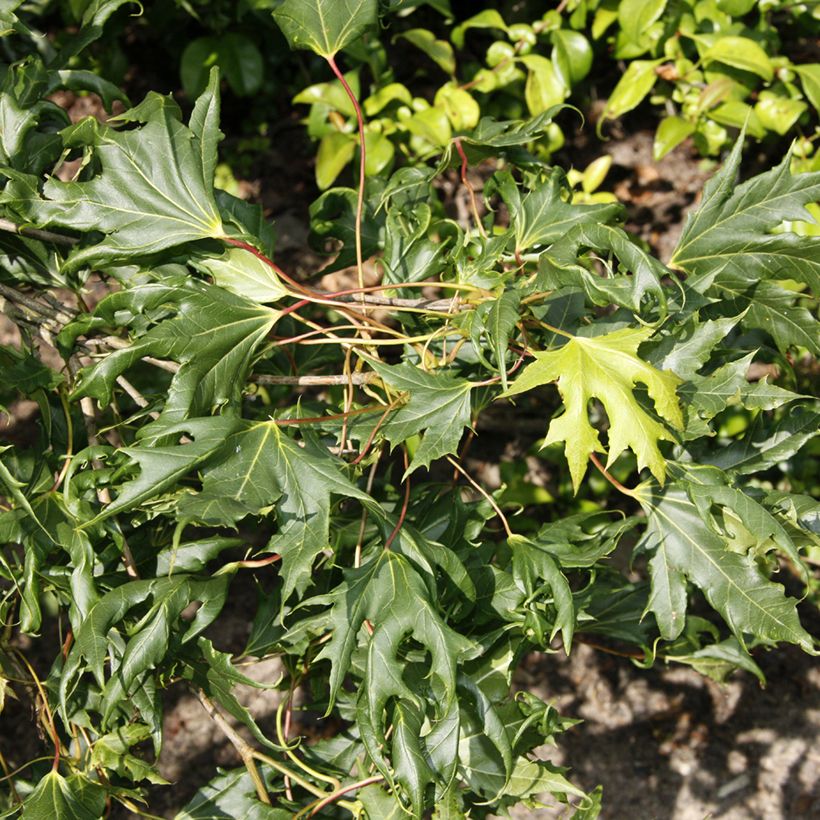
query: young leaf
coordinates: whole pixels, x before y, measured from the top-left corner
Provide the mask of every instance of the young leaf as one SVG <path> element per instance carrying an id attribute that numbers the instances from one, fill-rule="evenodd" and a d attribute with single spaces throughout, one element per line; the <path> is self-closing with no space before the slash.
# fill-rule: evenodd
<path id="1" fill-rule="evenodd" d="M 662 482 L 667 465 L 657 445 L 660 440 L 674 441 L 673 436 L 639 404 L 633 393 L 636 383 L 644 383 L 654 403 L 657 414 L 675 428 L 683 428 L 683 420 L 675 389 L 682 381 L 672 372 L 658 370 L 637 357 L 638 346 L 652 335 L 652 328 L 626 328 L 597 337 L 572 337 L 560 350 L 535 353 L 535 360 L 502 396 L 513 396 L 555 380 L 566 407 L 563 416 L 552 421 L 543 446 L 564 440 L 574 488 L 577 493 L 591 453 L 604 450 L 597 433 L 589 422 L 587 406 L 591 398 L 600 398 L 610 421 L 608 465 L 628 447 L 637 455 L 639 468 L 647 467 Z"/>
<path id="2" fill-rule="evenodd" d="M 292 48 L 311 50 L 325 58 L 333 58 L 340 50 L 354 41 L 366 30 L 377 25 L 378 0 L 284 0 L 272 14 Z"/>

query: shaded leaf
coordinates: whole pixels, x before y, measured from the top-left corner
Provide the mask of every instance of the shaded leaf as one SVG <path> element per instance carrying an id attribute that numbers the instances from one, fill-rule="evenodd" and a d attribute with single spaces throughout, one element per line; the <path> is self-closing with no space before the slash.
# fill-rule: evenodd
<path id="1" fill-rule="evenodd" d="M 292 48 L 311 50 L 326 58 L 331 58 L 343 48 L 358 38 L 363 32 L 377 23 L 377 0 L 285 0 L 273 11 L 273 16 Z"/>

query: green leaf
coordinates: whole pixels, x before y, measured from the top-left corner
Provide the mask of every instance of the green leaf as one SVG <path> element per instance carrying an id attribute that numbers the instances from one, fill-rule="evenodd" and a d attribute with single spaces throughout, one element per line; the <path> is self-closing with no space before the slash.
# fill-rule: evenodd
<path id="1" fill-rule="evenodd" d="M 159 422 L 172 424 L 187 417 L 209 414 L 213 409 L 223 407 L 235 413 L 240 403 L 246 374 L 256 351 L 278 318 L 278 311 L 254 304 L 221 288 L 186 277 L 170 276 L 166 281 L 146 284 L 112 294 L 101 301 L 95 310 L 93 321 L 98 325 L 120 325 L 140 322 L 158 310 L 176 309 L 176 315 L 166 318 L 136 338 L 132 345 L 111 353 L 96 365 L 82 372 L 75 396 L 91 396 L 103 403 L 109 403 L 118 377 L 145 357 L 176 360 L 180 365 L 172 380 Z M 81 321 L 64 329 L 61 339 L 66 345 L 85 328 Z"/>
<path id="2" fill-rule="evenodd" d="M 175 817 L 175 820 L 235 820 L 240 817 L 249 820 L 291 820 L 293 812 L 262 804 L 259 800 L 255 785 L 247 769 L 243 766 L 237 769 L 222 772 L 198 789 L 194 796 Z"/>
<path id="3" fill-rule="evenodd" d="M 810 219 L 804 206 L 820 198 L 820 172 L 793 175 L 789 169 L 790 157 L 784 158 L 780 165 L 755 177 L 740 185 L 735 184 L 740 163 L 743 140 L 739 139 L 723 167 L 706 185 L 700 208 L 688 217 L 682 236 L 669 264 L 690 273 L 688 284 L 702 292 L 712 284 L 720 285 L 726 279 L 736 282 L 745 281 L 750 286 L 765 278 L 791 278 L 809 285 L 815 292 L 820 292 L 820 262 L 812 239 L 787 233 L 776 235 L 770 234 L 782 221 Z"/>
<path id="4" fill-rule="evenodd" d="M 759 415 L 750 426 L 744 439 L 719 450 L 709 457 L 709 462 L 732 474 L 741 475 L 750 475 L 767 469 L 790 458 L 801 449 L 806 442 L 816 437 L 820 428 L 820 413 L 805 406 L 797 406 L 773 425 L 769 424 L 763 415 Z"/>
<path id="5" fill-rule="evenodd" d="M 487 317 L 486 326 L 495 355 L 498 368 L 501 376 L 502 386 L 505 391 L 508 387 L 508 381 L 506 364 L 505 360 L 510 336 L 514 329 L 519 318 L 520 293 L 513 291 L 505 291 L 499 298 L 491 303 Z"/>
<path id="6" fill-rule="evenodd" d="M 212 276 L 215 284 L 251 301 L 259 303 L 271 303 L 279 301 L 288 292 L 271 266 L 263 260 L 241 248 L 230 248 L 219 256 L 207 256 L 195 261 L 196 266 L 205 273 Z"/>
<path id="7" fill-rule="evenodd" d="M 249 515 L 261 515 L 273 508 L 282 531 L 271 539 L 271 547 L 282 557 L 283 601 L 295 590 L 302 594 L 310 582 L 312 566 L 317 556 L 329 546 L 330 495 L 357 499 L 375 512 L 379 511 L 371 498 L 348 479 L 340 469 L 340 461 L 309 439 L 302 447 L 272 420 L 242 423 L 222 439 L 222 449 L 202 470 L 202 491 L 180 501 L 180 514 L 206 524 L 230 525 Z"/>
<path id="8" fill-rule="evenodd" d="M 597 224 L 607 222 L 621 213 L 622 207 L 617 203 L 605 203 L 588 205 L 569 202 L 561 194 L 566 192 L 566 178 L 562 170 L 557 168 L 552 170 L 546 180 L 522 198 L 520 206 L 512 208 L 512 223 L 516 240 L 516 250 L 523 251 L 550 244 L 560 238 L 565 237 L 574 226 L 584 224 Z"/>
<path id="9" fill-rule="evenodd" d="M 611 118 L 617 118 L 623 114 L 636 108 L 649 93 L 653 87 L 657 78 L 655 69 L 662 63 L 662 59 L 655 60 L 633 60 L 615 87 L 607 102 L 601 117 L 601 121 Z"/>
<path id="10" fill-rule="evenodd" d="M 279 746 L 271 742 L 262 731 L 246 707 L 242 706 L 233 691 L 234 686 L 241 685 L 258 689 L 271 688 L 275 683 L 261 683 L 250 678 L 238 671 L 233 664 L 230 654 L 214 649 L 211 641 L 203 637 L 197 641 L 199 657 L 189 659 L 183 676 L 205 692 L 207 696 L 216 702 L 230 715 L 245 726 L 259 743 L 273 749 L 282 750 Z"/>
<path id="11" fill-rule="evenodd" d="M 694 124 L 678 116 L 668 116 L 662 120 L 656 132 L 653 147 L 653 157 L 655 161 L 659 161 L 694 132 L 695 128 Z"/>
<path id="12" fill-rule="evenodd" d="M 662 316 L 666 310 L 666 293 L 660 282 L 669 273 L 662 264 L 639 247 L 626 232 L 615 226 L 582 221 L 557 240 L 539 259 L 538 274 L 533 287 L 550 290 L 568 287 L 581 289 L 592 303 L 601 306 L 615 304 L 639 314 L 647 308 L 645 297 L 650 296 L 653 310 L 657 308 Z M 609 251 L 620 261 L 620 268 L 604 278 L 585 264 L 581 254 L 586 248 L 598 252 Z M 591 208 L 612 209 L 596 211 L 601 217 L 620 214 L 620 206 L 607 203 L 585 207 Z"/>
<path id="13" fill-rule="evenodd" d="M 804 93 L 806 97 L 816 110 L 820 111 L 820 63 L 815 63 L 811 64 L 798 65 L 792 66 L 792 70 L 799 76 Z"/>
<path id="14" fill-rule="evenodd" d="M 710 604 L 719 612 L 743 647 L 749 635 L 765 643 L 784 641 L 797 644 L 807 652 L 814 653 L 812 637 L 801 626 L 795 606 L 796 600 L 785 596 L 782 586 L 771 582 L 762 572 L 752 557 L 732 550 L 726 538 L 707 522 L 698 506 L 692 502 L 680 484 L 671 484 L 661 494 L 644 484 L 635 492 L 647 515 L 647 529 L 641 547 L 662 552 L 663 558 L 650 564 L 653 580 L 653 596 L 648 608 L 655 614 L 663 636 L 668 639 L 677 638 L 683 627 L 685 596 L 664 594 L 663 590 L 669 579 L 681 574 L 700 587 Z"/>
<path id="15" fill-rule="evenodd" d="M 217 123 L 218 114 L 204 116 L 206 110 L 218 111 L 218 73 L 214 71 L 208 88 L 197 102 L 189 128 L 182 124 L 167 105 L 153 109 L 143 127 L 128 131 L 119 131 L 88 118 L 62 132 L 66 147 L 92 149 L 102 171 L 85 182 L 62 182 L 52 177 L 45 183 L 41 198 L 17 178 L 11 180 L 4 194 L 6 201 L 26 219 L 35 225 L 70 229 L 82 232 L 101 231 L 105 238 L 94 244 L 80 246 L 70 254 L 64 266 L 68 272 L 85 266 L 130 260 L 196 240 L 223 237 L 224 227 L 213 194 L 213 171 L 219 134 Z"/>
<path id="16" fill-rule="evenodd" d="M 525 592 L 528 604 L 532 604 L 542 598 L 546 587 L 550 591 L 555 616 L 546 646 L 560 630 L 565 652 L 570 653 L 575 626 L 575 609 L 569 583 L 558 567 L 555 561 L 537 542 L 515 534 L 507 539 L 512 553 L 513 575 L 519 587 Z"/>
<path id="17" fill-rule="evenodd" d="M 401 33 L 396 39 L 405 39 L 428 56 L 445 72 L 450 75 L 455 74 L 456 64 L 453 49 L 449 42 L 437 39 L 433 33 L 426 29 L 416 28 Z"/>
<path id="18" fill-rule="evenodd" d="M 530 54 L 519 58 L 528 70 L 525 86 L 525 98 L 530 114 L 536 116 L 563 102 L 569 92 L 561 77 L 550 60 L 540 55 Z"/>
<path id="19" fill-rule="evenodd" d="M 704 63 L 721 62 L 727 65 L 756 74 L 768 83 L 772 80 L 774 71 L 768 56 L 761 46 L 754 41 L 744 37 L 730 35 L 721 37 L 704 51 L 702 58 Z"/>
<path id="20" fill-rule="evenodd" d="M 639 469 L 647 467 L 660 482 L 665 477 L 666 463 L 657 445 L 660 440 L 674 441 L 674 437 L 638 403 L 633 391 L 637 383 L 643 383 L 654 403 L 656 413 L 673 427 L 679 429 L 683 427 L 683 419 L 675 391 L 681 380 L 673 373 L 656 369 L 637 357 L 638 346 L 652 335 L 652 328 L 626 328 L 593 338 L 573 337 L 559 350 L 534 353 L 535 362 L 527 367 L 504 396 L 516 395 L 555 380 L 566 407 L 563 415 L 552 421 L 543 446 L 564 440 L 574 488 L 577 492 L 586 470 L 589 457 L 595 451 L 604 452 L 597 432 L 589 422 L 587 406 L 591 398 L 600 398 L 610 420 L 608 466 L 628 447 L 636 453 Z"/>
<path id="21" fill-rule="evenodd" d="M 408 394 L 407 401 L 380 429 L 394 446 L 423 431 L 424 435 L 407 470 L 407 476 L 418 468 L 429 466 L 431 462 L 445 455 L 455 453 L 464 430 L 471 423 L 471 383 L 448 374 L 439 372 L 428 373 L 409 363 L 405 363 L 391 367 L 377 362 L 371 362 L 372 367 L 390 387 Z"/>
<path id="22" fill-rule="evenodd" d="M 24 820 L 98 820 L 105 809 L 105 792 L 98 786 L 94 788 L 84 787 L 77 777 L 66 779 L 57 772 L 52 770 L 42 778 L 35 789 L 26 799 L 23 805 L 21 816 Z"/>
<path id="23" fill-rule="evenodd" d="M 332 58 L 342 49 L 357 39 L 363 32 L 377 24 L 377 0 L 284 0 L 273 13 L 274 18 L 285 36 L 291 48 L 311 50 L 325 58 Z"/>
<path id="24" fill-rule="evenodd" d="M 472 643 L 444 623 L 431 600 L 428 585 L 403 555 L 383 550 L 378 556 L 359 569 L 344 571 L 345 581 L 329 594 L 310 599 L 305 605 L 329 605 L 333 634 L 315 660 L 330 660 L 329 698 L 331 707 L 349 670 L 353 653 L 359 644 L 362 626 L 367 619 L 374 627 L 372 635 L 366 638 L 366 659 L 358 709 L 360 729 L 368 754 L 390 783 L 393 779 L 393 772 L 382 749 L 386 748 L 385 706 L 394 698 L 401 708 L 401 718 L 415 725 L 420 709 L 432 708 L 432 724 L 442 723 L 425 738 L 419 732 L 401 735 L 412 744 L 407 751 L 417 759 L 419 754 L 430 755 L 435 743 L 451 743 L 458 738 L 458 720 L 456 707 L 457 663 L 474 650 Z M 398 652 L 408 635 L 419 642 L 431 656 L 423 692 L 412 689 L 403 678 Z M 436 774 L 438 780 L 449 788 L 458 759 L 452 754 Z M 402 785 L 417 798 L 418 784 L 410 768 L 403 763 L 401 772 L 396 772 Z M 393 745 L 394 766 L 398 748 Z"/>
<path id="25" fill-rule="evenodd" d="M 747 281 L 743 272 L 721 275 L 719 290 L 724 296 L 723 307 L 731 313 L 744 313 L 742 324 L 748 327 L 756 327 L 771 335 L 779 349 L 785 353 L 793 346 L 804 347 L 816 355 L 820 352 L 820 326 L 807 308 L 800 305 L 799 294 L 772 282 L 764 281 L 750 285 Z M 813 257 L 810 251 L 805 255 L 810 261 Z"/>
<path id="26" fill-rule="evenodd" d="M 96 516 L 81 525 L 88 528 L 119 512 L 132 509 L 166 490 L 205 461 L 224 444 L 226 438 L 236 426 L 235 419 L 215 417 L 191 419 L 159 429 L 159 435 L 155 437 L 147 434 L 150 428 L 143 428 L 138 446 L 120 448 L 121 452 L 133 460 L 139 467 L 139 476 L 118 487 L 117 497 Z M 162 445 L 156 439 L 178 439 L 183 435 L 194 440 L 181 444 Z"/>

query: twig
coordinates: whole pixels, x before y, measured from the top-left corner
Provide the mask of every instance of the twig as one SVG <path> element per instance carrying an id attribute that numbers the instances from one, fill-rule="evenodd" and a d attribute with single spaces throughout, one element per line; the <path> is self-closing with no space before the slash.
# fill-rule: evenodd
<path id="1" fill-rule="evenodd" d="M 27 227 L 19 225 L 7 219 L 0 219 L 0 230 L 43 241 L 66 246 L 72 246 L 78 243 L 80 239 L 40 229 Z"/>
<path id="2" fill-rule="evenodd" d="M 513 534 L 506 517 L 496 502 L 488 492 L 478 484 L 460 464 L 452 456 L 447 456 L 447 459 L 452 465 L 488 502 L 500 520 L 508 537 L 511 537 Z"/>
<path id="3" fill-rule="evenodd" d="M 635 496 L 634 491 L 628 488 L 612 476 L 600 461 L 594 453 L 590 453 L 590 459 L 592 462 L 610 484 L 621 492 L 631 497 Z"/>
<path id="4" fill-rule="evenodd" d="M 468 161 L 459 138 L 455 138 L 454 143 L 461 160 L 461 168 L 460 173 L 462 182 L 469 193 L 473 217 L 479 232 L 484 239 L 487 239 L 487 235 L 479 215 L 475 191 L 467 176 L 468 166 Z"/>
<path id="5" fill-rule="evenodd" d="M 304 816 L 304 812 L 311 808 L 310 814 L 307 817 L 313 817 L 323 808 L 334 802 L 344 795 L 352 791 L 356 791 L 367 786 L 384 781 L 383 775 L 375 775 L 354 783 L 341 787 L 331 794 L 319 801 L 309 806 L 294 817 L 298 818 Z"/>
<path id="6" fill-rule="evenodd" d="M 235 730 L 227 721 L 218 710 L 215 705 L 202 690 L 196 690 L 197 697 L 209 716 L 213 720 L 235 748 L 253 781 L 260 801 L 264 804 L 272 805 L 263 779 L 259 773 L 255 761 L 255 754 L 253 749 Z"/>
<path id="7" fill-rule="evenodd" d="M 355 229 L 355 242 L 358 282 L 360 288 L 364 287 L 363 253 L 362 248 L 362 225 L 363 217 L 366 171 L 366 150 L 363 114 L 358 100 L 335 61 L 334 55 L 328 55 L 326 61 L 341 84 L 353 107 L 356 115 L 359 138 L 360 161 Z"/>
<path id="8" fill-rule="evenodd" d="M 355 385 L 360 385 L 374 381 L 379 377 L 373 372 L 354 373 L 349 375 L 341 374 L 321 376 L 277 376 L 261 374 L 252 375 L 251 379 L 254 383 L 266 385 L 326 386 L 335 386 L 346 385 L 350 382 Z"/>

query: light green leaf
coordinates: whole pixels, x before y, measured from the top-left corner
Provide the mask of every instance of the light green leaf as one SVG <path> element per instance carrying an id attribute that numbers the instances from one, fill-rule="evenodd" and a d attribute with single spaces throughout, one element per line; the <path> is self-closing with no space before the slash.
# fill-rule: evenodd
<path id="1" fill-rule="evenodd" d="M 811 64 L 798 65 L 792 66 L 792 70 L 799 75 L 804 94 L 816 110 L 820 111 L 820 63 L 815 63 Z"/>
<path id="2" fill-rule="evenodd" d="M 377 24 L 378 0 L 285 0 L 273 11 L 273 16 L 292 48 L 311 50 L 325 58 L 333 58 L 340 50 L 354 41 L 365 31 Z"/>
<path id="3" fill-rule="evenodd" d="M 617 84 L 607 102 L 601 117 L 602 121 L 609 118 L 616 118 L 638 106 L 649 93 L 654 85 L 657 78 L 655 69 L 662 63 L 662 59 L 655 60 L 633 60 Z"/>
<path id="4" fill-rule="evenodd" d="M 487 9 L 476 14 L 454 28 L 451 34 L 451 39 L 455 46 L 460 49 L 464 47 L 466 33 L 470 28 L 487 29 L 495 29 L 507 32 L 507 26 L 500 14 L 496 9 Z"/>
<path id="5" fill-rule="evenodd" d="M 551 58 L 557 72 L 566 88 L 571 88 L 581 82 L 588 74 L 592 66 L 593 55 L 591 45 L 585 36 L 579 32 L 568 29 L 560 29 L 551 33 L 551 39 L 553 46 Z"/>
<path id="6" fill-rule="evenodd" d="M 636 43 L 643 37 L 647 29 L 661 17 L 667 4 L 667 0 L 622 0 L 618 5 L 618 19 L 623 35 L 628 41 Z"/>
<path id="7" fill-rule="evenodd" d="M 423 52 L 435 62 L 442 70 L 451 75 L 455 74 L 456 64 L 453 48 L 448 41 L 436 39 L 431 31 L 415 27 L 400 34 L 397 39 L 405 39 Z"/>
<path id="8" fill-rule="evenodd" d="M 694 132 L 695 128 L 694 124 L 678 116 L 667 116 L 662 120 L 656 132 L 653 147 L 653 158 L 658 161 L 680 144 L 684 140 Z"/>
<path id="9" fill-rule="evenodd" d="M 727 65 L 756 74 L 769 83 L 773 77 L 773 68 L 768 56 L 761 46 L 753 40 L 744 37 L 731 35 L 721 37 L 712 45 L 707 48 L 702 56 L 704 63 L 721 62 Z"/>
<path id="10" fill-rule="evenodd" d="M 595 451 L 603 452 L 604 448 L 588 418 L 588 402 L 596 397 L 602 402 L 609 418 L 609 447 L 607 464 L 611 464 L 627 447 L 635 452 L 640 470 L 647 466 L 660 482 L 665 477 L 666 463 L 657 445 L 660 440 L 674 441 L 674 437 L 638 403 L 633 391 L 637 383 L 644 384 L 659 416 L 676 429 L 683 428 L 683 419 L 675 391 L 681 380 L 673 373 L 656 369 L 637 357 L 638 346 L 652 335 L 652 328 L 627 328 L 593 338 L 573 337 L 559 350 L 534 353 L 536 361 L 528 366 L 504 396 L 516 395 L 555 380 L 565 405 L 565 414 L 552 421 L 543 446 L 564 440 L 574 488 L 576 492 L 586 471 L 588 458 Z"/>
<path id="11" fill-rule="evenodd" d="M 354 135 L 335 131 L 321 138 L 316 158 L 315 173 L 316 183 L 320 190 L 324 190 L 330 187 L 342 171 L 352 161 L 358 141 Z"/>
<path id="12" fill-rule="evenodd" d="M 444 109 L 454 129 L 460 131 L 471 130 L 478 124 L 480 116 L 480 107 L 472 95 L 467 91 L 453 84 L 447 83 L 438 90 L 434 99 L 434 105 Z"/>
<path id="13" fill-rule="evenodd" d="M 563 102 L 569 93 L 566 85 L 550 60 L 540 55 L 531 54 L 519 58 L 528 70 L 525 86 L 525 97 L 530 114 L 536 116 Z"/>
<path id="14" fill-rule="evenodd" d="M 253 254 L 239 248 L 230 248 L 219 256 L 209 256 L 200 258 L 195 263 L 199 269 L 213 277 L 215 284 L 251 301 L 265 304 L 279 301 L 288 292 L 270 265 Z"/>
<path id="15" fill-rule="evenodd" d="M 763 127 L 784 136 L 795 124 L 804 112 L 808 109 L 808 105 L 803 101 L 793 99 L 769 92 L 761 92 L 760 97 L 754 107 L 754 111 Z"/>
<path id="16" fill-rule="evenodd" d="M 397 391 L 408 392 L 408 401 L 380 428 L 393 446 L 420 432 L 425 433 L 407 470 L 407 475 L 420 467 L 426 467 L 434 460 L 455 452 L 464 430 L 471 422 L 471 383 L 442 372 L 428 373 L 409 363 L 405 363 L 391 367 L 372 361 L 372 366 L 385 382 Z"/>

